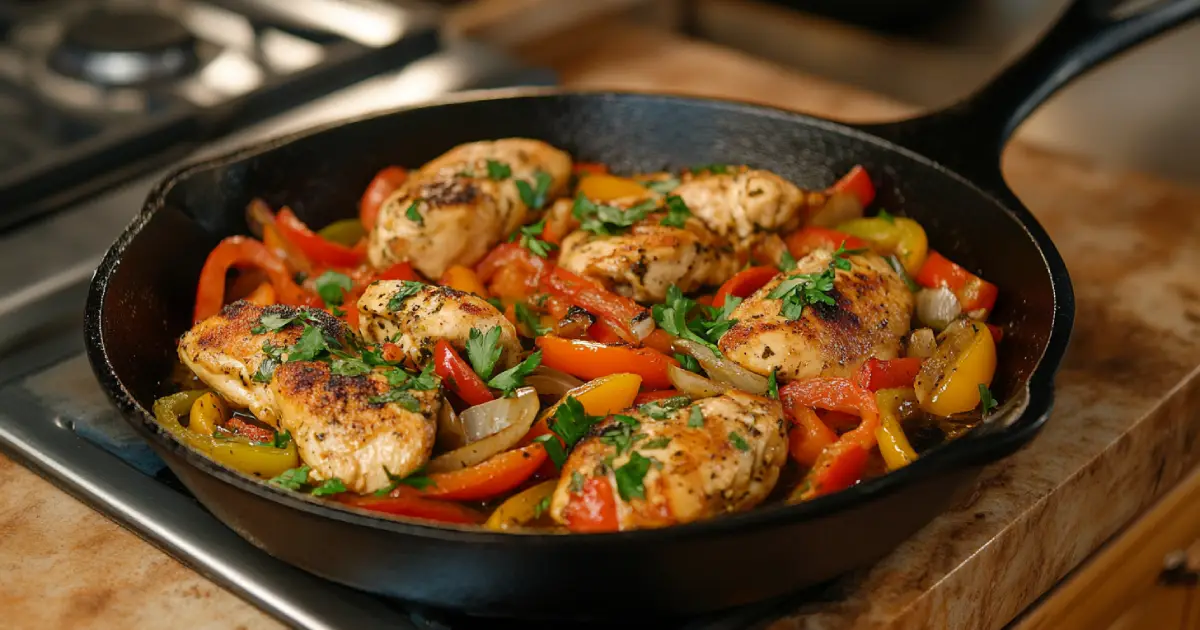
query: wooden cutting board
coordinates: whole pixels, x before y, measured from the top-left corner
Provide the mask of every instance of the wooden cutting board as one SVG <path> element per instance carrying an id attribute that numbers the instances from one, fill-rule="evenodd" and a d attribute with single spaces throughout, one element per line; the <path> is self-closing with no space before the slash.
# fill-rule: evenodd
<path id="1" fill-rule="evenodd" d="M 1005 173 L 1014 190 L 1042 221 L 1062 251 L 1075 281 L 1078 303 L 1076 333 L 1058 382 L 1058 401 L 1051 422 L 1031 447 L 986 470 L 976 493 L 932 523 L 874 568 L 845 579 L 774 626 L 778 628 L 1000 628 L 1180 479 L 1200 458 L 1200 274 L 1200 193 L 1137 174 L 1110 172 L 1077 159 L 1040 150 L 1017 139 L 1005 154 Z M 5 624 L 20 627 L 159 628 L 167 626 L 269 628 L 278 624 L 12 462 L 0 459 L 0 606 Z M 871 94 L 773 66 L 735 52 L 609 20 L 526 47 L 523 53 L 559 69 L 564 86 L 680 92 L 752 100 L 849 121 L 884 120 L 912 114 L 912 109 Z"/>

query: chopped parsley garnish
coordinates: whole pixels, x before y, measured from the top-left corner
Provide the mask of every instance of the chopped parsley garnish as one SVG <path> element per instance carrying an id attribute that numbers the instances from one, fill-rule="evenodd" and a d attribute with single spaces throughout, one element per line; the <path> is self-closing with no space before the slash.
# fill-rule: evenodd
<path id="1" fill-rule="evenodd" d="M 423 474 L 423 469 L 418 470 L 405 477 L 398 476 L 390 472 L 385 465 L 384 471 L 390 481 L 389 485 L 379 489 L 372 493 L 376 496 L 384 496 L 389 494 L 400 485 L 405 485 L 413 487 L 419 490 L 434 485 L 433 480 Z"/>
<path id="2" fill-rule="evenodd" d="M 700 428 L 704 426 L 704 420 L 703 413 L 699 406 L 692 406 L 687 425 L 690 428 Z"/>
<path id="3" fill-rule="evenodd" d="M 420 226 L 424 227 L 424 219 L 419 210 L 419 206 L 421 202 L 421 199 L 414 199 L 405 211 L 405 217 Z"/>
<path id="4" fill-rule="evenodd" d="M 574 471 L 571 476 L 571 479 L 569 483 L 569 491 L 576 494 L 581 493 L 585 482 L 584 476 L 579 471 Z"/>
<path id="5" fill-rule="evenodd" d="M 652 314 L 659 327 L 674 336 L 690 340 L 702 344 L 719 354 L 716 343 L 723 334 L 737 322 L 730 317 L 735 307 L 741 303 L 741 298 L 728 297 L 721 308 L 699 305 L 693 300 L 684 296 L 677 286 L 673 285 L 668 288 L 665 303 L 652 306 Z"/>
<path id="6" fill-rule="evenodd" d="M 469 332 L 469 337 L 466 343 L 467 358 L 475 372 L 485 381 L 491 377 L 496 363 L 500 357 L 503 349 L 499 344 L 500 337 L 502 332 L 500 326 L 495 326 L 485 332 L 472 328 Z"/>
<path id="7" fill-rule="evenodd" d="M 846 250 L 843 242 L 833 254 L 829 266 L 820 273 L 799 274 L 790 276 L 778 285 L 767 295 L 768 299 L 782 299 L 781 314 L 789 320 L 796 320 L 802 315 L 805 307 L 809 305 L 822 304 L 836 306 L 836 300 L 828 294 L 833 290 L 836 277 L 836 269 L 849 270 L 852 266 L 847 256 L 863 253 L 865 249 Z"/>
<path id="8" fill-rule="evenodd" d="M 300 361 L 308 361 L 316 359 L 320 355 L 328 350 L 327 341 L 321 328 L 314 326 L 306 325 L 302 334 L 295 344 L 287 350 L 287 362 Z"/>
<path id="9" fill-rule="evenodd" d="M 386 393 L 368 398 L 368 403 L 380 405 L 390 403 L 394 403 L 411 412 L 417 412 L 420 408 L 419 402 L 409 391 L 401 389 L 391 389 Z"/>
<path id="10" fill-rule="evenodd" d="M 346 294 L 351 288 L 353 284 L 352 280 L 344 274 L 329 269 L 314 280 L 317 293 L 327 306 L 337 306 L 342 305 Z"/>
<path id="11" fill-rule="evenodd" d="M 667 216 L 660 221 L 661 225 L 679 228 L 683 228 L 688 218 L 692 216 L 692 213 L 682 198 L 676 195 L 668 195 L 665 200 L 665 204 L 667 209 Z"/>
<path id="12" fill-rule="evenodd" d="M 345 357 L 332 360 L 331 369 L 332 374 L 339 376 L 353 377 L 362 375 L 371 371 L 371 366 L 361 358 L 357 357 Z"/>
<path id="13" fill-rule="evenodd" d="M 509 396 L 517 389 L 524 385 L 524 378 L 533 372 L 541 364 L 542 353 L 540 350 L 533 353 L 516 366 L 498 374 L 487 381 L 487 386 L 502 390 L 505 397 Z"/>
<path id="14" fill-rule="evenodd" d="M 648 449 L 658 449 L 666 447 L 671 441 L 670 437 L 663 436 L 648 441 L 642 444 L 639 448 Z"/>
<path id="15" fill-rule="evenodd" d="M 536 210 L 540 210 L 546 204 L 548 192 L 550 187 L 553 182 L 553 178 L 547 173 L 540 171 L 536 171 L 534 178 L 534 184 L 531 186 L 529 182 L 522 180 L 516 180 L 515 184 L 518 190 L 522 202 L 531 209 Z"/>
<path id="16" fill-rule="evenodd" d="M 394 403 L 409 411 L 415 412 L 419 411 L 420 405 L 418 400 L 412 395 L 411 390 L 432 390 L 440 387 L 440 379 L 433 372 L 433 363 L 429 362 L 419 374 L 415 375 L 397 367 L 385 372 L 390 388 L 387 392 L 367 399 L 368 404 L 381 404 Z"/>
<path id="17" fill-rule="evenodd" d="M 275 371 L 281 362 L 278 354 L 273 355 L 268 353 L 260 363 L 258 369 L 253 376 L 254 382 L 261 382 L 265 383 L 270 381 Z M 269 342 L 264 344 L 264 351 L 266 351 L 268 346 L 272 347 Z"/>
<path id="18" fill-rule="evenodd" d="M 778 265 L 778 269 L 783 272 L 791 272 L 796 270 L 797 262 L 795 258 L 788 250 L 784 249 L 781 254 Z"/>
<path id="19" fill-rule="evenodd" d="M 289 431 L 285 430 L 283 431 L 276 432 L 273 442 L 273 447 L 282 449 L 285 448 L 292 442 L 292 437 Z"/>
<path id="20" fill-rule="evenodd" d="M 531 336 L 536 337 L 544 335 L 550 330 L 542 325 L 539 315 L 532 310 L 523 302 L 517 302 L 514 306 L 514 312 L 517 319 L 529 332 Z"/>
<path id="21" fill-rule="evenodd" d="M 700 174 L 706 172 L 716 175 L 729 174 L 731 170 L 730 165 L 722 164 L 711 164 L 707 165 L 692 166 L 688 170 L 694 174 Z"/>
<path id="22" fill-rule="evenodd" d="M 731 431 L 728 436 L 728 438 L 732 445 L 739 450 L 746 451 L 750 449 L 749 445 L 741 435 L 736 432 Z"/>
<path id="23" fill-rule="evenodd" d="M 674 177 L 670 177 L 664 180 L 650 180 L 638 182 L 644 187 L 654 192 L 661 194 L 668 194 L 681 184 L 680 180 Z"/>
<path id="24" fill-rule="evenodd" d="M 548 495 L 542 498 L 533 508 L 533 518 L 535 519 L 540 518 L 542 514 L 549 510 L 551 502 L 551 496 Z"/>
<path id="25" fill-rule="evenodd" d="M 768 378 L 768 388 L 767 392 L 769 397 L 776 400 L 779 400 L 779 391 L 777 379 L 777 368 L 772 368 L 771 372 Z"/>
<path id="26" fill-rule="evenodd" d="M 468 178 L 474 178 L 475 174 L 473 169 L 464 169 L 456 174 L 457 177 Z"/>
<path id="27" fill-rule="evenodd" d="M 296 491 L 300 490 L 307 485 L 309 475 L 311 468 L 307 465 L 303 465 L 299 467 L 287 470 L 270 480 L 269 483 L 291 490 Z"/>
<path id="28" fill-rule="evenodd" d="M 637 427 L 622 423 L 618 423 L 604 431 L 598 438 L 601 443 L 615 447 L 618 456 L 629 450 L 636 441 L 646 437 L 644 433 L 634 433 Z"/>
<path id="29" fill-rule="evenodd" d="M 498 310 L 503 311 L 505 307 L 502 300 L 497 297 L 489 297 L 486 301 Z"/>
<path id="30" fill-rule="evenodd" d="M 998 405 L 998 403 L 994 398 L 988 387 L 982 383 L 978 385 L 980 397 L 982 414 L 986 416 L 990 411 L 995 409 Z"/>
<path id="31" fill-rule="evenodd" d="M 294 316 L 290 316 L 278 314 L 264 313 L 260 318 L 258 324 L 250 329 L 253 334 L 263 334 L 281 329 L 300 319 L 299 315 Z"/>
<path id="32" fill-rule="evenodd" d="M 680 409 L 690 404 L 691 400 L 685 396 L 677 396 L 653 401 L 638 406 L 639 411 L 653 419 L 658 420 L 665 420 L 671 413 Z"/>
<path id="33" fill-rule="evenodd" d="M 921 288 L 907 272 L 903 265 L 895 255 L 891 255 L 886 258 L 887 263 L 901 278 L 905 283 L 909 290 L 914 293 L 919 292 Z"/>
<path id="34" fill-rule="evenodd" d="M 537 222 L 520 228 L 509 236 L 508 243 L 520 238 L 519 245 L 528 250 L 535 255 L 545 259 L 552 250 L 556 249 L 557 245 L 545 241 L 540 238 L 545 228 L 546 219 L 543 218 Z"/>
<path id="35" fill-rule="evenodd" d="M 614 470 L 614 477 L 616 481 L 618 493 L 622 499 L 627 501 L 634 498 L 645 499 L 643 480 L 651 465 L 651 459 L 643 456 L 636 452 L 632 452 L 627 462 Z"/>
<path id="36" fill-rule="evenodd" d="M 602 418 L 598 416 L 589 416 L 579 401 L 572 396 L 568 396 L 556 407 L 553 419 L 547 424 L 552 434 L 547 434 L 537 437 L 535 441 L 543 443 L 552 461 L 560 468 L 565 462 L 567 454 L 571 448 L 586 436 L 591 427 Z M 555 436 L 561 439 L 561 444 Z"/>
<path id="37" fill-rule="evenodd" d="M 395 312 L 401 310 L 404 300 L 420 292 L 425 286 L 425 284 L 417 281 L 401 281 L 401 286 L 393 295 L 390 299 L 387 306 L 388 310 Z"/>
<path id="38" fill-rule="evenodd" d="M 511 168 L 507 163 L 489 159 L 486 162 L 487 175 L 489 179 L 498 181 L 508 179 L 512 173 Z"/>
<path id="39" fill-rule="evenodd" d="M 845 241 L 839 245 L 839 246 L 833 253 L 831 263 L 832 266 L 838 269 L 848 271 L 851 269 L 851 264 L 847 257 L 853 255 L 861 254 L 869 251 L 868 248 L 859 248 L 848 251 L 845 247 Z"/>
<path id="40" fill-rule="evenodd" d="M 641 424 L 638 419 L 628 415 L 620 414 L 614 414 L 611 418 L 622 424 L 629 426 L 632 430 L 636 430 L 640 428 Z"/>
<path id="41" fill-rule="evenodd" d="M 622 233 L 634 224 L 644 219 L 656 207 L 656 202 L 652 200 L 645 201 L 624 210 L 619 207 L 594 203 L 581 194 L 575 200 L 572 211 L 574 217 L 580 221 L 580 229 L 596 234 L 609 236 Z"/>
<path id="42" fill-rule="evenodd" d="M 693 357 L 689 355 L 678 353 L 674 353 L 674 358 L 678 361 L 683 369 L 696 373 L 701 373 L 701 367 L 698 361 Z"/>
<path id="43" fill-rule="evenodd" d="M 894 224 L 896 218 L 890 213 L 884 209 L 880 209 L 877 215 L 878 218 L 890 224 Z"/>
<path id="44" fill-rule="evenodd" d="M 314 496 L 327 496 L 347 492 L 348 490 L 342 481 L 336 477 L 324 480 L 316 486 L 312 488 L 311 493 Z"/>

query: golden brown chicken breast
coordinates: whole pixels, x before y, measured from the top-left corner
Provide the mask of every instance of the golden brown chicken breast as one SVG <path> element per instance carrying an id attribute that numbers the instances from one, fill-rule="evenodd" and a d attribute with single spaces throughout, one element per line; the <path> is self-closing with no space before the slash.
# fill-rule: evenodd
<path id="1" fill-rule="evenodd" d="M 677 407 L 659 402 L 630 410 L 625 418 L 608 419 L 578 445 L 567 460 L 549 510 L 555 520 L 566 525 L 572 520 L 569 506 L 590 477 L 607 478 L 617 505 L 617 520 L 621 530 L 662 527 L 699 520 L 750 508 L 763 500 L 774 487 L 787 455 L 786 425 L 779 402 L 740 392 L 732 392 Z"/>
<path id="2" fill-rule="evenodd" d="M 365 375 L 351 376 L 333 375 L 327 362 L 305 361 L 281 364 L 275 371 L 270 387 L 281 421 L 281 428 L 290 431 L 303 461 L 312 468 L 311 477 L 320 480 L 338 477 L 349 490 L 360 493 L 372 492 L 389 485 L 389 475 L 407 476 L 425 465 L 431 455 L 435 440 L 438 414 L 444 401 L 439 387 L 393 392 L 387 377 L 389 369 L 378 369 Z"/>
<path id="3" fill-rule="evenodd" d="M 581 230 L 573 232 L 564 239 L 558 265 L 575 273 L 598 280 L 616 292 L 642 302 L 661 302 L 665 297 L 667 289 L 673 283 L 686 293 L 707 285 L 718 285 L 738 271 L 738 260 L 728 242 L 718 237 L 696 219 L 689 219 L 683 228 L 659 225 L 663 215 L 654 214 L 630 228 L 627 233 L 610 236 L 604 236 Z"/>
<path id="4" fill-rule="evenodd" d="M 753 245 L 754 235 L 765 232 L 786 232 L 798 228 L 805 219 L 807 193 L 771 171 L 742 168 L 718 174 L 704 173 L 690 177 L 673 190 L 672 194 L 680 196 L 694 215 L 718 235 L 731 239 L 739 246 Z"/>
<path id="5" fill-rule="evenodd" d="M 422 365 L 428 361 L 437 342 L 445 338 L 460 353 L 464 351 L 472 328 L 484 333 L 495 327 L 500 327 L 499 347 L 503 350 L 498 363 L 506 369 L 516 363 L 521 350 L 515 327 L 499 310 L 482 298 L 446 287 L 399 281 L 379 281 L 369 286 L 358 301 L 360 334 L 369 342 L 382 343 L 388 340 L 397 344 L 414 364 Z"/>
<path id="6" fill-rule="evenodd" d="M 798 261 L 795 272 L 779 275 L 735 308 L 730 316 L 737 321 L 719 340 L 718 347 L 729 359 L 754 372 L 767 376 L 775 368 L 781 381 L 823 376 L 848 376 L 868 358 L 890 359 L 899 356 L 902 338 L 909 329 L 914 298 L 905 283 L 883 258 L 873 253 L 854 254 L 846 257 L 850 270 L 836 269 L 832 290 L 826 294 L 835 301 L 834 305 L 818 303 L 805 306 L 798 319 L 790 320 L 782 314 L 782 300 L 767 297 L 781 282 L 802 274 L 819 274 L 830 268 L 832 251 L 818 250 Z"/>
<path id="7" fill-rule="evenodd" d="M 473 265 L 490 249 L 526 221 L 530 211 L 519 193 L 517 180 L 526 181 L 536 190 L 538 174 L 549 177 L 547 201 L 565 192 L 573 163 L 569 155 L 541 141 L 517 138 L 464 144 L 454 148 L 413 173 L 405 184 L 382 205 L 375 228 L 369 236 L 368 258 L 378 269 L 406 259 L 429 278 L 438 278 L 450 264 Z"/>
<path id="8" fill-rule="evenodd" d="M 263 345 L 280 349 L 294 345 L 303 333 L 305 320 L 320 328 L 321 332 L 330 339 L 346 339 L 352 333 L 344 323 L 321 310 L 296 308 L 280 305 L 261 307 L 245 301 L 238 301 L 227 306 L 218 314 L 198 323 L 182 336 L 177 349 L 180 359 L 202 381 L 234 405 L 250 409 L 260 420 L 278 426 L 278 418 L 272 396 L 267 387 L 269 379 L 259 370 L 267 356 Z M 264 317 L 267 323 L 285 321 L 290 323 L 277 327 L 263 325 Z"/>

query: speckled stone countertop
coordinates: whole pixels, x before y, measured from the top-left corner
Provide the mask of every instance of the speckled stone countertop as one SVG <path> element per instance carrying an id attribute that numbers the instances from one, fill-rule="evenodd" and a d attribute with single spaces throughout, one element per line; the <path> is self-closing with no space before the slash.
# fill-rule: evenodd
<path id="1" fill-rule="evenodd" d="M 1181 478 L 1200 458 L 1200 234 L 1200 193 L 1134 174 L 1112 172 L 1022 143 L 1019 138 L 1005 154 L 1005 172 L 1011 186 L 1048 229 L 1066 259 L 1075 283 L 1078 305 L 1076 332 L 1057 384 L 1057 402 L 1051 421 L 1030 447 L 986 470 L 975 494 L 927 526 L 877 566 L 844 579 L 774 624 L 776 629 L 905 628 L 1000 629 Z M 187 628 L 276 627 L 277 623 L 7 459 L 0 459 L 0 627 L 158 628 L 168 624 Z M 661 90 L 748 99 L 844 120 L 885 120 L 909 114 L 911 109 L 862 92 L 801 75 L 726 50 L 616 23 L 594 25 L 527 52 L 556 66 L 567 86 Z"/>

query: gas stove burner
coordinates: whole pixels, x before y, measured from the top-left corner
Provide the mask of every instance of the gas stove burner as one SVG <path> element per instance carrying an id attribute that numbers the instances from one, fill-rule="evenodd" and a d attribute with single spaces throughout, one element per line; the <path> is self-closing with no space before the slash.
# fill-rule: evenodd
<path id="1" fill-rule="evenodd" d="M 147 84 L 185 76 L 198 66 L 198 40 L 189 30 L 172 17 L 147 9 L 110 7 L 94 9 L 83 14 L 64 27 L 61 40 L 49 56 L 49 65 L 57 72 L 103 86 L 123 87 Z"/>

